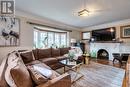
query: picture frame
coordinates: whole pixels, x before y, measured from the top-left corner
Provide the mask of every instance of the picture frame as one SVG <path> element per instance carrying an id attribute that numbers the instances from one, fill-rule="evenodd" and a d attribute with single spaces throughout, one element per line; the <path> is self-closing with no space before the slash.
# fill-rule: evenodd
<path id="1" fill-rule="evenodd" d="M 120 32 L 121 36 L 120 34 L 121 38 L 130 38 L 130 25 L 126 25 L 128 26 L 121 26 L 120 28 Z"/>
<path id="2" fill-rule="evenodd" d="M 91 38 L 91 32 L 89 31 L 85 31 L 87 32 L 82 32 L 82 40 L 90 40 Z"/>
<path id="3" fill-rule="evenodd" d="M 15 46 L 19 46 L 20 44 L 20 19 L 18 18 L 4 17 L 0 17 L 0 25 L 1 23 L 0 30 L 0 47 L 6 47 Z"/>

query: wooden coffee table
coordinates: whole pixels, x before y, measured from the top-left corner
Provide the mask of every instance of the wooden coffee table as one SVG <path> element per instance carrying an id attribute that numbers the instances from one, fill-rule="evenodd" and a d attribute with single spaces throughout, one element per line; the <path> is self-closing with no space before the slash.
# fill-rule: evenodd
<path id="1" fill-rule="evenodd" d="M 64 74 L 66 72 L 72 71 L 72 72 L 76 73 L 73 76 L 71 75 L 71 78 L 72 78 L 72 83 L 76 82 L 77 80 L 79 80 L 80 78 L 84 76 L 82 73 L 79 72 L 79 70 L 81 66 L 83 63 L 79 63 L 77 64 L 77 61 L 76 60 L 70 61 L 69 59 L 64 59 L 64 60 L 59 61 L 60 63 L 64 65 Z M 66 69 L 66 68 L 68 68 Z M 71 74 L 71 73 L 70 74 Z"/>

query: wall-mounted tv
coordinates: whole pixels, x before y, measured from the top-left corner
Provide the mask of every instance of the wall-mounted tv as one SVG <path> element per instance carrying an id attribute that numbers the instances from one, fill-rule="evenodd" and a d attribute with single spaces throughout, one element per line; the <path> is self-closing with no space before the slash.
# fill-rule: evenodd
<path id="1" fill-rule="evenodd" d="M 92 31 L 92 39 L 93 37 L 95 41 L 111 41 L 115 40 L 116 36 L 116 31 L 115 27 L 110 27 L 112 28 L 108 28 L 95 30 Z"/>

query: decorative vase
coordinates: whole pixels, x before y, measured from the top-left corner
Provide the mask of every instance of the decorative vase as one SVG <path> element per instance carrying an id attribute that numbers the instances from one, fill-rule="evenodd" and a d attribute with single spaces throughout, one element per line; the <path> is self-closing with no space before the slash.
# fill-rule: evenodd
<path id="1" fill-rule="evenodd" d="M 73 59 L 73 56 L 70 56 L 69 58 L 69 62 L 70 60 L 72 63 Z"/>

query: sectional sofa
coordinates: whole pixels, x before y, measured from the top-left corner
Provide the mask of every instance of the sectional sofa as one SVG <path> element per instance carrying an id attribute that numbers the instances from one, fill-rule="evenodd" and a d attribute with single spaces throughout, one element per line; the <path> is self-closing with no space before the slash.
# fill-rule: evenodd
<path id="1" fill-rule="evenodd" d="M 8 57 L 4 59 L 0 67 L 0 87 L 10 87 L 9 85 L 11 84 L 12 85 L 11 87 L 71 87 L 71 79 L 70 75 L 66 73 L 61 75 L 62 74 L 57 73 L 55 70 L 63 67 L 64 65 L 59 63 L 59 61 L 67 58 L 67 57 L 63 55 L 67 54 L 71 48 L 69 47 L 66 48 L 60 48 L 56 49 L 52 48 L 44 49 L 34 49 L 30 51 L 26 51 L 24 50 L 23 52 L 19 51 L 20 52 L 15 52 L 9 53 Z M 44 76 L 40 74 L 32 69 L 32 65 L 33 67 L 34 65 L 38 65 L 45 67 L 53 72 L 54 76 L 50 78 Z M 82 61 L 82 56 L 79 56 L 79 60 L 81 59 Z M 14 86 L 14 83 L 15 85 L 17 85 L 18 86 Z"/>
<path id="2" fill-rule="evenodd" d="M 38 64 L 45 65 L 55 73 L 58 73 L 54 71 L 55 70 L 64 66 L 60 64 L 59 61 L 64 59 L 67 58 L 63 55 L 68 53 L 70 48 L 61 48 L 57 49 L 49 48 L 47 49 L 35 49 L 31 51 L 24 52 L 20 52 L 19 56 L 16 52 L 15 55 L 16 57 L 20 57 L 21 61 L 17 61 L 20 62 L 15 67 L 11 69 L 9 73 L 11 73 L 12 79 L 13 77 L 13 82 L 17 84 L 17 86 L 15 87 L 71 87 L 71 79 L 70 75 L 66 73 L 61 75 L 60 74 L 56 75 L 58 76 L 52 79 L 49 79 L 43 83 L 36 85 L 38 84 L 34 84 L 34 80 L 31 75 L 32 75 L 28 69 L 27 71 L 28 67 L 29 66 L 30 66 L 34 64 Z M 7 83 L 6 79 L 5 78 L 6 75 L 4 74 L 7 72 L 7 68 L 10 67 L 9 58 L 5 59 L 4 59 L 0 67 L 0 87 L 10 87 Z M 12 62 L 14 60 L 13 58 Z M 35 72 L 34 73 L 35 75 Z"/>

